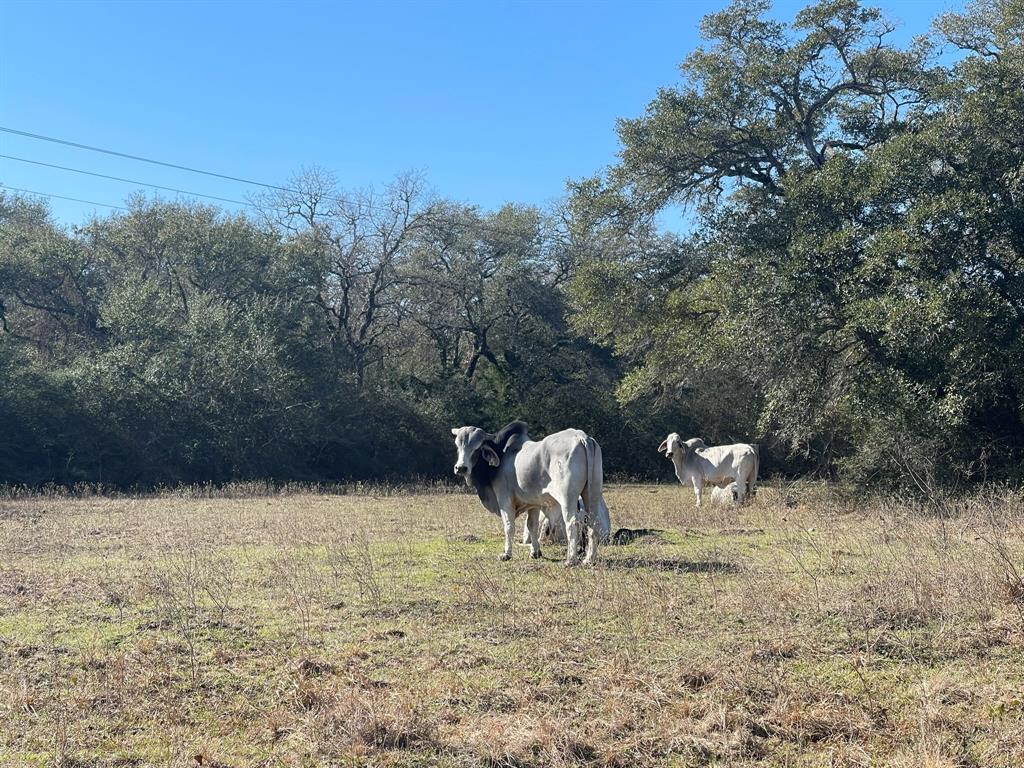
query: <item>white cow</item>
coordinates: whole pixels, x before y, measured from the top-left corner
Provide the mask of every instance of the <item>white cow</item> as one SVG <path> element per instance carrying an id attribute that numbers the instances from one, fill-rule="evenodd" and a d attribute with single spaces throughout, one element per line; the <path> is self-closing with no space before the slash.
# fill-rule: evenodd
<path id="1" fill-rule="evenodd" d="M 539 518 L 541 509 L 550 517 L 561 516 L 568 540 L 566 566 L 578 562 L 583 526 L 588 532 L 584 564 L 592 563 L 596 557 L 598 542 L 608 536 L 610 529 L 608 510 L 603 498 L 603 471 L 601 450 L 596 441 L 580 430 L 568 429 L 548 436 L 540 441 L 529 440 L 524 422 L 513 422 L 494 435 L 477 427 L 467 426 L 452 429 L 457 452 L 454 471 L 475 489 L 485 508 L 502 518 L 506 546 L 500 559 L 507 560 L 512 557 L 514 521 L 517 514 L 526 513 L 531 546 L 531 557 L 540 557 L 539 536 Z M 578 503 L 582 496 L 583 509 Z"/>
<path id="2" fill-rule="evenodd" d="M 748 444 L 738 444 L 708 447 L 699 437 L 683 441 L 677 433 L 670 433 L 657 449 L 673 462 L 676 476 L 683 485 L 692 485 L 696 496 L 697 506 L 701 506 L 703 489 L 706 484 L 723 488 L 735 483 L 735 498 L 739 503 L 754 492 L 757 478 L 759 461 L 756 447 Z"/>
<path id="3" fill-rule="evenodd" d="M 735 482 L 725 487 L 713 486 L 711 493 L 711 500 L 712 504 L 725 505 L 737 504 L 738 500 L 737 487 Z"/>
<path id="4" fill-rule="evenodd" d="M 553 513 L 549 516 L 542 508 L 539 512 L 539 535 L 541 540 L 556 544 L 566 544 L 567 540 L 565 527 L 561 515 Z M 524 524 L 521 545 L 530 546 L 529 526 Z M 586 513 L 582 501 L 578 500 L 577 505 L 578 513 L 582 515 Z"/>

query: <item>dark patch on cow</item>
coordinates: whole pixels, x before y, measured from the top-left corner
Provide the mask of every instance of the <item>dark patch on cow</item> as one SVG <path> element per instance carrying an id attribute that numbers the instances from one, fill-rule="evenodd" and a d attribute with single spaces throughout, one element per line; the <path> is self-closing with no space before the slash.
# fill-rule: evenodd
<path id="1" fill-rule="evenodd" d="M 505 428 L 516 427 L 514 431 L 510 433 L 504 443 L 504 447 L 501 454 L 513 454 L 519 451 L 529 438 L 527 431 L 527 425 L 523 422 L 513 422 Z M 499 444 L 501 440 L 496 440 Z"/>
<path id="2" fill-rule="evenodd" d="M 489 434 L 474 454 L 473 467 L 470 474 L 470 481 L 484 507 L 494 514 L 501 514 L 493 488 L 493 484 L 505 455 L 511 456 L 519 450 L 528 438 L 528 425 L 522 421 L 513 421 L 494 434 Z M 482 455 L 483 446 L 489 446 L 499 456 L 499 466 L 491 466 Z"/>
<path id="3" fill-rule="evenodd" d="M 513 421 L 508 424 L 493 436 L 493 442 L 498 448 L 499 455 L 506 453 L 513 453 L 519 450 L 528 438 L 528 425 L 522 421 Z"/>

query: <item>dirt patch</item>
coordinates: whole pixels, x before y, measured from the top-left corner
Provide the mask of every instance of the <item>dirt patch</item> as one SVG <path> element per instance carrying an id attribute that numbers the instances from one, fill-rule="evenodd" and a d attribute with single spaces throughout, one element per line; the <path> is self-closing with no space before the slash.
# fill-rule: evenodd
<path id="1" fill-rule="evenodd" d="M 726 528 L 728 529 L 723 529 L 718 532 L 720 535 L 737 536 L 763 534 L 765 531 L 761 528 Z"/>
<path id="2" fill-rule="evenodd" d="M 714 678 L 714 674 L 706 670 L 695 670 L 686 672 L 680 676 L 680 681 L 685 688 L 692 691 L 699 691 L 708 685 Z"/>
<path id="3" fill-rule="evenodd" d="M 397 629 L 389 629 L 376 634 L 373 637 L 378 640 L 391 639 L 399 639 L 403 638 L 407 635 L 403 630 Z"/>
<path id="4" fill-rule="evenodd" d="M 464 535 L 453 536 L 449 537 L 449 541 L 475 544 L 483 541 L 482 537 L 471 534 L 466 534 Z"/>
<path id="5" fill-rule="evenodd" d="M 296 670 L 300 676 L 307 677 L 318 677 L 336 673 L 336 668 L 333 664 L 320 660 L 304 658 L 296 665 Z"/>

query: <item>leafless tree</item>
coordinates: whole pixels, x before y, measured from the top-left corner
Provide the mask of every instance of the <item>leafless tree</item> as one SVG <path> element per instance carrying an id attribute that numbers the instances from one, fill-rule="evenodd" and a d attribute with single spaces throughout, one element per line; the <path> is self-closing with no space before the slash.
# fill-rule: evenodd
<path id="1" fill-rule="evenodd" d="M 396 330 L 400 316 L 398 291 L 409 256 L 412 236 L 432 220 L 436 206 L 422 178 L 415 174 L 403 174 L 379 193 L 372 190 L 342 192 L 332 174 L 316 168 L 304 171 L 287 185 L 287 189 L 262 198 L 258 204 L 266 220 L 286 233 L 290 246 L 314 257 L 303 261 L 316 266 L 304 277 L 310 290 L 309 301 L 316 306 L 329 334 L 334 353 L 347 359 L 361 388 L 371 366 L 381 361 L 388 335 Z"/>

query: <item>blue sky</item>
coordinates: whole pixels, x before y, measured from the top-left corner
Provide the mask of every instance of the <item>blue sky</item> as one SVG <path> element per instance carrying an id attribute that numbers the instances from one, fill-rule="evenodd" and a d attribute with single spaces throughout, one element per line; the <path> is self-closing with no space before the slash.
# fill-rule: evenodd
<path id="1" fill-rule="evenodd" d="M 422 170 L 438 195 L 492 209 L 507 201 L 544 204 L 561 196 L 567 179 L 592 175 L 616 160 L 615 118 L 639 115 L 659 87 L 677 82 L 677 65 L 698 43 L 699 18 L 726 5 L 724 0 L 685 2 L 420 2 L 416 3 L 70 2 L 0 2 L 0 126 L 281 185 L 302 166 L 318 165 L 334 172 L 347 189 L 383 183 L 404 170 Z M 0 153 L 228 198 L 244 199 L 252 187 L 0 133 Z M 116 204 L 143 187 L 0 159 L 0 182 L 9 186 Z M 901 39 L 926 31 L 932 17 L 956 2 L 877 2 L 898 24 Z M 64 223 L 80 223 L 102 207 L 52 200 L 54 215 Z M 805 2 L 776 2 L 774 15 L 789 19 Z"/>

